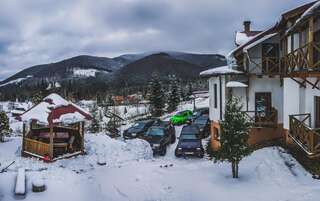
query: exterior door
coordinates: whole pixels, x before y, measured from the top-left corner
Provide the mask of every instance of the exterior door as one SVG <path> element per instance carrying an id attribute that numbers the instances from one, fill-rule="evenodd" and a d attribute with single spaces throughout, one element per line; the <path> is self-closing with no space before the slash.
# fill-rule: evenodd
<path id="1" fill-rule="evenodd" d="M 255 94 L 255 106 L 256 116 L 260 117 L 262 119 L 260 120 L 266 119 L 266 118 L 271 112 L 272 105 L 271 98 L 271 93 L 269 92 L 259 92 Z"/>
<path id="2" fill-rule="evenodd" d="M 318 96 L 316 96 L 315 99 L 315 126 L 316 128 L 320 128 L 320 97 Z"/>

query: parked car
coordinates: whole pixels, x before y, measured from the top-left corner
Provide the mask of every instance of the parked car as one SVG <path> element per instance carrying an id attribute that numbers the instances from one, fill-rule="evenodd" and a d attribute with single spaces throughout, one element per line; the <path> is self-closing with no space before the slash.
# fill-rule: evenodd
<path id="1" fill-rule="evenodd" d="M 195 110 L 194 111 L 192 116 L 188 118 L 188 121 L 192 122 L 199 117 L 203 115 L 209 115 L 209 108 L 207 107 L 203 108 L 199 108 Z"/>
<path id="2" fill-rule="evenodd" d="M 209 116 L 207 115 L 202 115 L 200 116 L 194 120 L 193 124 L 197 125 L 199 129 L 201 138 L 205 138 L 209 136 L 210 123 Z"/>
<path id="3" fill-rule="evenodd" d="M 167 126 L 160 125 L 156 125 L 149 128 L 144 137 L 145 140 L 150 143 L 152 149 L 154 154 L 158 154 L 162 156 L 163 156 L 166 154 L 167 146 L 174 142 L 175 138 L 175 134 L 172 131 L 172 129 L 165 127 Z"/>
<path id="4" fill-rule="evenodd" d="M 179 138 L 179 141 L 175 150 L 175 156 L 178 157 L 191 155 L 189 156 L 196 156 L 200 158 L 203 158 L 204 154 L 204 148 L 203 148 L 201 139 L 199 136 L 199 128 L 195 125 L 189 125 L 184 127 L 183 128 L 181 134 Z"/>
<path id="5" fill-rule="evenodd" d="M 143 138 L 143 137 L 149 128 L 153 125 L 155 121 L 153 120 L 145 120 L 143 121 L 137 121 L 133 126 L 128 129 L 124 131 L 123 136 L 124 139 L 130 139 L 139 138 Z"/>
<path id="6" fill-rule="evenodd" d="M 171 123 L 174 125 L 180 125 L 185 124 L 190 117 L 192 117 L 193 113 L 189 110 L 185 110 L 185 111 L 178 112 L 178 113 L 170 118 Z"/>
<path id="7" fill-rule="evenodd" d="M 175 128 L 171 122 L 169 121 L 156 120 L 153 125 L 154 126 L 161 126 L 165 128 L 168 133 L 169 131 L 169 135 L 172 137 L 171 142 L 172 144 L 175 143 L 176 139 L 176 135 Z"/>

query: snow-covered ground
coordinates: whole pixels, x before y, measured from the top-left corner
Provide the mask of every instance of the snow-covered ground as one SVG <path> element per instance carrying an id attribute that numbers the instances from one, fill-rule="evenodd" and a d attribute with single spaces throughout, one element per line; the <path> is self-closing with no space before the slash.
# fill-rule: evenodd
<path id="1" fill-rule="evenodd" d="M 102 134 L 87 134 L 85 138 L 85 146 L 87 155 L 61 160 L 50 164 L 31 158 L 24 158 L 20 156 L 21 144 L 21 137 L 6 138 L 10 141 L 0 144 L 0 169 L 13 161 L 17 161 L 4 173 L 0 173 L 0 201 L 12 201 L 16 199 L 13 194 L 15 179 L 18 169 L 22 167 L 26 169 L 27 189 L 26 201 L 68 201 L 72 200 L 83 201 L 93 200 L 98 201 L 185 201 L 210 201 L 214 200 L 225 201 L 249 201 L 253 200 L 266 201 L 274 200 L 279 201 L 318 201 L 320 196 L 320 181 L 312 179 L 311 175 L 304 170 L 293 158 L 278 147 L 265 148 L 257 151 L 240 163 L 240 179 L 231 179 L 230 163 L 214 163 L 208 159 L 188 158 L 175 158 L 174 152 L 177 142 L 169 147 L 165 157 L 157 156 L 153 158 L 151 147 L 143 140 L 132 140 L 126 141 L 112 139 Z M 31 183 L 40 179 L 44 180 L 48 189 L 41 193 L 32 193 L 31 188 Z M 192 102 L 187 102 L 179 105 L 179 110 L 190 109 L 194 108 Z M 209 99 L 199 99 L 195 102 L 197 107 L 206 107 Z M 176 126 L 176 133 L 178 137 L 183 126 Z M 106 166 L 98 166 L 98 162 L 106 162 Z"/>
<path id="2" fill-rule="evenodd" d="M 152 152 L 148 144 L 141 140 L 136 140 L 124 142 L 112 139 L 104 135 L 87 134 L 86 139 L 86 145 L 87 155 L 58 161 L 54 163 L 47 164 L 34 159 L 20 157 L 21 137 L 11 137 L 9 142 L 0 144 L 0 160 L 3 166 L 15 159 L 16 163 L 7 172 L 0 174 L 0 201 L 7 201 L 15 200 L 13 193 L 15 176 L 19 167 L 26 167 L 27 183 L 27 195 L 25 200 L 38 201 L 75 200 L 79 201 L 96 200 L 120 201 L 133 200 L 139 201 L 144 200 L 167 200 L 178 201 L 193 200 L 197 201 L 228 200 L 246 201 L 251 200 L 269 201 L 274 200 L 308 201 L 318 200 L 320 193 L 319 181 L 314 179 L 290 156 L 283 152 L 281 148 L 274 147 L 261 149 L 257 151 L 240 163 L 240 178 L 236 180 L 231 178 L 230 165 L 226 163 L 214 163 L 206 159 L 175 159 L 173 152 L 175 146 L 171 145 L 165 157 L 153 157 Z M 44 178 L 48 190 L 41 193 L 34 193 L 30 190 L 33 179 Z M 103 157 L 108 165 L 100 167 L 97 163 L 99 157 Z M 176 127 L 177 134 L 181 132 L 181 127 Z M 293 164 L 292 168 L 287 167 L 288 163 Z"/>

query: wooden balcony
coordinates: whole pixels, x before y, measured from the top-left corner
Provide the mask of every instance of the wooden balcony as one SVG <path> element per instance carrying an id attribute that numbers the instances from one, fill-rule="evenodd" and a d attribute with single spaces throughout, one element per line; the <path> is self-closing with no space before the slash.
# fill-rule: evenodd
<path id="1" fill-rule="evenodd" d="M 285 68 L 284 70 L 289 74 L 306 73 L 319 72 L 320 68 L 320 42 L 310 42 L 288 54 L 283 58 L 283 65 Z"/>
<path id="2" fill-rule="evenodd" d="M 253 122 L 255 128 L 256 127 L 274 127 L 274 128 L 278 126 L 278 113 L 276 109 L 273 109 L 269 112 L 251 111 L 245 111 L 245 112 L 250 120 Z"/>
<path id="3" fill-rule="evenodd" d="M 289 118 L 289 137 L 293 138 L 294 143 L 301 147 L 303 151 L 307 153 L 310 158 L 319 156 L 320 154 L 320 135 L 316 130 L 311 128 L 311 115 L 309 114 L 297 114 L 295 115 L 290 115 Z"/>
<path id="4" fill-rule="evenodd" d="M 251 58 L 249 62 L 248 61 L 249 73 L 252 74 L 271 75 L 279 75 L 283 74 L 283 69 L 282 71 L 280 59 L 279 57 L 261 57 L 259 58 Z"/>

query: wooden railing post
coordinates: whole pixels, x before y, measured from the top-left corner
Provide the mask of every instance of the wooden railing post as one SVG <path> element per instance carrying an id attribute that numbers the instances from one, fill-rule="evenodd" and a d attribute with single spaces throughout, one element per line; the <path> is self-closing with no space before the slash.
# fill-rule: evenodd
<path id="1" fill-rule="evenodd" d="M 53 134 L 54 136 L 53 131 L 53 126 L 51 122 L 49 128 L 50 126 L 49 136 L 50 134 L 49 152 L 49 156 L 51 160 L 52 160 L 54 156 L 53 143 L 53 136 L 54 138 Z"/>
<path id="2" fill-rule="evenodd" d="M 314 62 L 313 59 L 313 50 L 314 34 L 314 18 L 312 17 L 310 17 L 309 21 L 308 38 L 308 51 L 309 55 L 308 53 L 309 58 L 308 56 L 309 65 L 308 67 L 313 67 Z"/>

